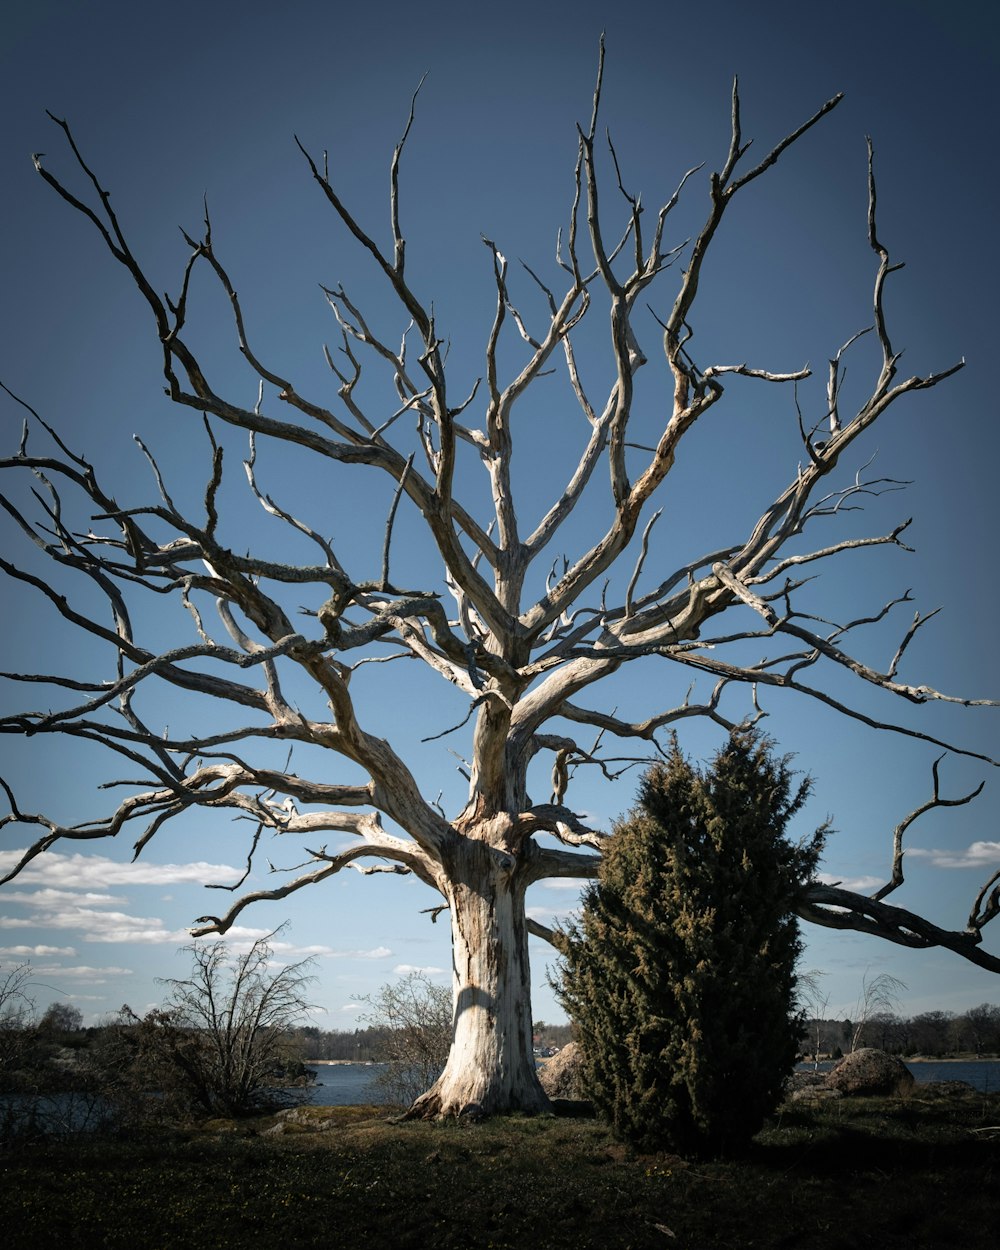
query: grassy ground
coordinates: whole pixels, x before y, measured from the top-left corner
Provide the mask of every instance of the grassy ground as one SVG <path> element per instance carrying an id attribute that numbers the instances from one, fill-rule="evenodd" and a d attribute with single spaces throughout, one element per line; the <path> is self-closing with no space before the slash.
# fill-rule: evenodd
<path id="1" fill-rule="evenodd" d="M 293 1126 L 279 1136 L 266 1134 L 274 1120 L 238 1126 L 223 1123 L 139 1141 L 81 1141 L 25 1147 L 0 1154 L 0 1242 L 6 1250 L 88 1247 L 109 1250 L 295 1250 L 299 1247 L 476 1248 L 658 1248 L 789 1247 L 994 1250 L 1000 1210 L 1000 1127 L 1000 1096 L 925 1093 L 919 1089 L 908 1099 L 847 1099 L 814 1106 L 788 1104 L 741 1161 L 691 1165 L 669 1154 L 634 1155 L 613 1140 L 599 1123 L 587 1120 L 513 1119 L 475 1124 L 392 1124 L 373 1108 L 314 1108 L 310 1113 L 324 1128 Z"/>

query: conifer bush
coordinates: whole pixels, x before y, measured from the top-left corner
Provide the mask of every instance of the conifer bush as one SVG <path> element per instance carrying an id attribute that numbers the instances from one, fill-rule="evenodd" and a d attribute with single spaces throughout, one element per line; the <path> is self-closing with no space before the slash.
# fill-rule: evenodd
<path id="1" fill-rule="evenodd" d="M 636 807 L 613 831 L 596 882 L 587 889 L 581 921 L 569 930 L 557 989 L 580 1034 L 588 1094 L 619 1136 L 643 1149 L 671 1149 L 686 1155 L 709 1157 L 736 1153 L 750 1141 L 780 1100 L 785 1079 L 795 1063 L 801 1026 L 795 1011 L 795 970 L 801 947 L 798 921 L 791 908 L 797 891 L 815 872 L 827 827 L 823 826 L 798 846 L 786 838 L 787 826 L 809 796 L 808 778 L 795 787 L 788 757 L 775 757 L 772 740 L 751 729 L 737 730 L 706 769 L 698 770 L 682 756 L 675 740 L 665 763 L 653 765 L 643 777 Z"/>

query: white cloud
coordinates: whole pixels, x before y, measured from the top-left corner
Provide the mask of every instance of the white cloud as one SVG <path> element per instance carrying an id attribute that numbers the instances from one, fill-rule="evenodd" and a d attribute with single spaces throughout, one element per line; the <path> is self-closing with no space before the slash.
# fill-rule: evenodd
<path id="1" fill-rule="evenodd" d="M 230 866 L 198 861 L 185 864 L 157 864 L 140 860 L 134 863 L 121 863 L 103 856 L 78 853 L 67 854 L 48 851 L 37 855 L 18 875 L 18 881 L 24 884 L 79 889 L 125 885 L 164 885 L 187 882 L 203 883 L 239 880 L 243 870 Z M 0 852 L 0 876 L 12 870 L 27 852 L 23 848 Z"/>
<path id="2" fill-rule="evenodd" d="M 298 958 L 311 957 L 334 959 L 380 959 L 389 957 L 394 953 L 390 948 L 383 946 L 367 949 L 342 950 L 321 944 L 299 945 L 289 942 L 278 941 L 270 944 L 275 954 L 294 956 Z"/>
<path id="3" fill-rule="evenodd" d="M 394 953 L 390 948 L 383 946 L 370 949 L 343 950 L 320 944 L 300 945 L 280 938 L 269 943 L 272 953 L 276 955 L 303 958 L 312 956 L 327 959 L 382 959 L 390 956 Z M 235 926 L 224 935 L 224 940 L 237 939 L 232 942 L 232 949 L 238 953 L 244 953 L 249 950 L 255 940 L 269 936 L 274 930 L 242 928 Z M 208 935 L 207 940 L 213 940 L 213 935 Z"/>
<path id="4" fill-rule="evenodd" d="M 44 888 L 34 891 L 5 891 L 3 897 L 4 903 L 23 903 L 29 906 L 48 908 L 66 903 L 96 905 L 100 904 L 123 903 L 127 901 L 124 897 L 94 892 L 81 893 L 68 890 Z"/>
<path id="5" fill-rule="evenodd" d="M 849 891 L 864 893 L 874 890 L 885 882 L 885 877 L 869 876 L 862 876 L 855 878 L 849 878 L 826 872 L 817 873 L 817 879 L 820 883 L 839 887 Z"/>
<path id="6" fill-rule="evenodd" d="M 94 887 L 113 885 L 158 884 L 165 880 L 203 882 L 237 874 L 237 870 L 200 861 L 181 865 L 131 865 L 115 863 L 105 857 L 47 852 L 37 856 L 17 879 L 21 885 L 37 885 L 41 888 L 4 891 L 3 900 L 14 910 L 16 905 L 25 910 L 22 916 L 7 914 L 0 918 L 0 931 L 33 927 L 78 932 L 84 940 L 97 943 L 120 943 L 179 946 L 191 942 L 190 931 L 168 927 L 159 916 L 137 916 L 118 908 L 129 900 Z M 0 873 L 17 863 L 24 852 L 0 852 Z M 233 936 L 265 936 L 268 930 L 233 929 Z M 42 948 L 23 947 L 25 953 L 45 957 Z M 52 952 L 76 954 L 71 948 L 52 948 Z"/>
<path id="7" fill-rule="evenodd" d="M 73 947 L 60 947 L 41 944 L 37 945 L 20 945 L 0 947 L 0 957 L 34 958 L 68 957 L 75 957 L 78 951 Z"/>
<path id="8" fill-rule="evenodd" d="M 550 878 L 537 883 L 540 888 L 568 891 L 578 891 L 586 887 L 588 881 L 577 878 Z"/>
<path id="9" fill-rule="evenodd" d="M 107 912 L 85 907 L 62 904 L 47 909 L 41 907 L 29 920 L 5 916 L 0 918 L 0 930 L 42 926 L 52 929 L 79 931 L 85 940 L 104 943 L 127 942 L 147 944 L 179 944 L 191 939 L 185 930 L 168 930 L 159 918 L 135 917 L 123 912 L 111 911 Z"/>
<path id="10" fill-rule="evenodd" d="M 912 848 L 906 853 L 910 856 L 928 859 L 934 867 L 960 869 L 968 868 L 979 869 L 994 869 L 1000 866 L 1000 841 L 973 841 L 965 850 L 951 850 Z"/>
<path id="11" fill-rule="evenodd" d="M 298 944 L 279 937 L 268 942 L 272 955 L 300 959 L 310 957 L 329 959 L 381 959 L 392 955 L 394 951 L 384 946 L 368 949 L 342 950 L 323 944 Z M 241 926 L 233 926 L 221 937 L 235 954 L 245 954 L 259 939 L 271 937 L 276 931 L 272 929 Z M 201 940 L 210 942 L 220 940 L 220 934 L 206 934 Z M 183 939 L 190 942 L 190 934 L 184 934 Z"/>
<path id="12" fill-rule="evenodd" d="M 254 943 L 260 939 L 269 937 L 274 931 L 270 929 L 239 926 L 232 926 L 225 934 L 211 933 L 205 935 L 201 940 L 211 942 L 222 940 L 231 946 L 234 952 L 243 953 L 250 950 Z"/>
<path id="13" fill-rule="evenodd" d="M 133 970 L 128 968 L 115 966 L 101 967 L 96 967 L 84 965 L 54 965 L 50 966 L 41 966 L 34 970 L 39 976 L 65 978 L 77 978 L 96 984 L 103 984 L 110 978 L 133 975 Z"/>
<path id="14" fill-rule="evenodd" d="M 443 973 L 445 969 L 434 966 L 421 966 L 409 964 L 398 964 L 393 969 L 393 974 L 403 975 L 418 974 L 431 975 L 435 975 Z"/>

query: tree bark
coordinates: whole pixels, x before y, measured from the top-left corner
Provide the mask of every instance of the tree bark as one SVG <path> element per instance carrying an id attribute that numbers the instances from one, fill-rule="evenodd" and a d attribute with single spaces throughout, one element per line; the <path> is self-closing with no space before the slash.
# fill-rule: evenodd
<path id="1" fill-rule="evenodd" d="M 434 1085 L 414 1103 L 408 1114 L 409 1118 L 429 1118 L 469 1113 L 489 1115 L 514 1111 L 533 1113 L 549 1110 L 549 1101 L 538 1081 L 533 1053 L 528 940 L 524 900 L 527 881 L 514 856 L 470 838 L 458 849 L 450 869 L 449 897 L 452 928 L 454 1011 L 454 1038 L 446 1067 Z"/>

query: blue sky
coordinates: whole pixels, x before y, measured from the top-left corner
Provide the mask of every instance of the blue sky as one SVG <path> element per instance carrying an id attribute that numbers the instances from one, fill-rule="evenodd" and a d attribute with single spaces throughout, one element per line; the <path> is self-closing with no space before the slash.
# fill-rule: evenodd
<path id="1" fill-rule="evenodd" d="M 588 118 L 599 34 L 607 30 L 604 109 L 626 180 L 650 206 L 666 200 L 686 168 L 725 159 L 732 75 L 739 74 L 745 132 L 764 150 L 839 90 L 846 100 L 733 208 L 705 276 L 697 334 L 703 358 L 825 373 L 827 357 L 869 318 L 874 259 L 866 241 L 865 134 L 875 139 L 881 235 L 906 268 L 892 280 L 888 314 L 905 372 L 939 371 L 964 356 L 968 366 L 944 386 L 901 403 L 843 471 L 852 474 L 870 454 L 883 475 L 913 482 L 844 524 L 879 534 L 911 515 L 914 554 L 869 552 L 830 570 L 813 602 L 839 615 L 865 615 L 910 586 L 920 609 L 946 607 L 908 651 L 905 678 L 971 697 L 998 697 L 995 467 L 1000 447 L 994 376 L 997 329 L 995 106 L 998 19 L 972 3 L 766 4 L 715 3 L 699 28 L 686 5 L 663 3 L 504 5 L 287 3 L 57 4 L 7 5 L 0 29 L 4 214 L 0 242 L 0 379 L 48 418 L 124 497 L 146 499 L 152 486 L 132 433 L 155 448 L 178 496 L 199 500 L 208 472 L 203 431 L 163 400 L 155 340 L 136 292 L 87 227 L 34 174 L 29 154 L 42 150 L 48 168 L 71 177 L 62 139 L 43 111 L 67 118 L 158 285 L 174 291 L 187 253 L 176 227 L 198 231 L 206 194 L 217 242 L 269 356 L 333 402 L 320 348 L 335 335 L 318 283 L 340 283 L 389 327 L 393 313 L 365 259 L 325 211 L 291 136 L 330 156 L 331 176 L 359 218 L 386 238 L 388 163 L 420 75 L 428 71 L 401 174 L 410 277 L 451 337 L 456 392 L 477 375 L 494 298 L 486 234 L 508 255 L 552 273 L 555 236 L 570 211 L 576 123 Z M 154 978 L 181 973 L 187 924 L 219 903 L 203 882 L 232 883 L 245 862 L 245 826 L 193 818 L 165 829 L 133 868 L 127 843 L 70 844 L 0 892 L 0 964 L 29 959 L 38 971 L 38 1004 L 65 996 L 93 1019 L 127 1001 L 138 1011 L 161 997 Z M 448 926 L 421 913 L 437 899 L 416 881 L 344 874 L 289 901 L 244 912 L 238 942 L 288 922 L 279 955 L 315 954 L 320 1024 L 349 1028 L 361 997 L 409 967 L 447 978 Z M 825 869 L 838 880 L 875 884 L 887 877 L 892 826 L 929 794 L 932 748 L 849 724 L 820 707 L 768 698 L 766 727 L 816 783 L 801 829 L 833 819 Z M 788 396 L 734 384 L 725 415 L 699 433 L 676 475 L 662 528 L 668 563 L 744 532 L 785 481 L 797 454 Z M 946 795 L 988 782 L 977 804 L 932 814 L 913 828 L 903 905 L 960 928 L 979 885 L 1000 862 L 1000 776 L 986 765 L 951 756 L 941 770 Z M 823 970 L 832 1011 L 851 1007 L 866 969 L 890 971 L 908 984 L 907 1010 L 957 1009 L 1000 998 L 995 977 L 943 952 L 916 954 L 859 936 L 807 929 L 806 966 Z M 70 820 L 101 813 L 111 799 L 96 784 L 121 774 L 94 749 L 1 737 L 0 760 L 24 807 Z M 322 500 L 323 522 L 362 567 L 377 557 L 388 495 L 384 483 L 317 480 L 307 464 L 260 455 L 260 475 L 278 498 Z M 372 676 L 370 724 L 396 741 L 442 730 L 462 717 L 463 704 L 436 679 L 410 674 L 397 686 Z M 105 659 L 55 623 L 45 605 L 5 585 L 4 669 L 43 667 L 56 653 L 81 670 Z M 887 707 L 880 712 L 985 754 L 1000 755 L 997 710 Z M 198 342 L 247 403 L 257 387 L 233 351 L 232 331 L 215 294 L 203 287 Z M 541 509 L 560 442 L 538 415 L 538 440 L 517 467 L 525 515 Z M 615 690 L 622 710 L 644 715 L 683 698 L 686 676 L 652 670 Z M 432 793 L 459 807 L 463 789 L 447 741 L 406 750 Z M 612 785 L 580 777 L 573 803 L 607 823 L 632 803 L 633 774 Z M 546 885 L 528 899 L 540 919 L 563 916 L 575 905 L 577 890 Z M 559 1014 L 545 981 L 546 948 L 533 942 L 536 1018 Z M 679 237 L 701 224 L 704 174 L 676 211 Z M 419 566 L 425 555 L 414 529 L 401 523 L 393 558 Z M 718 731 L 693 725 L 681 742 L 698 759 L 715 749 Z M 0 404 L 4 455 L 16 450 L 22 413 Z M 279 543 L 233 486 L 231 516 Z M 180 617 L 145 607 L 142 626 L 167 641 Z M 874 631 L 863 657 L 884 665 L 899 635 Z M 35 705 L 36 691 L 5 683 L 4 709 Z M 2 524 L 2 550 L 32 559 L 10 524 Z M 0 857 L 25 843 L 24 829 L 0 829 Z M 861 348 L 848 385 L 860 387 L 872 362 Z M 198 714 L 179 705 L 163 711 L 177 725 Z"/>

